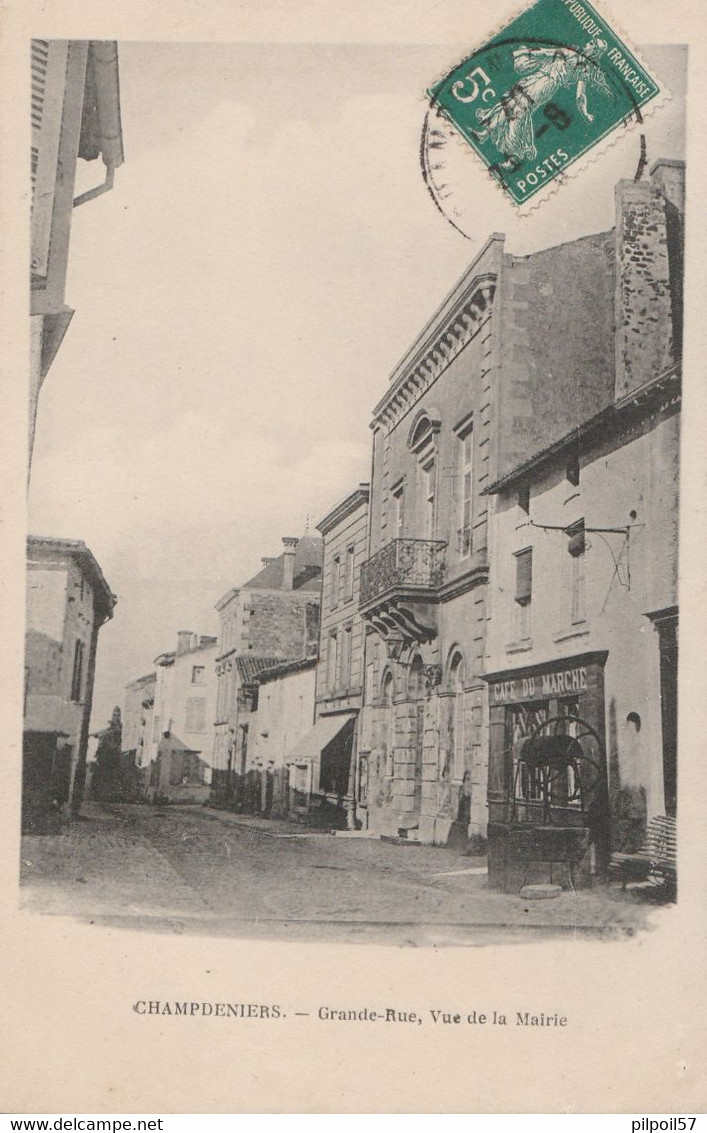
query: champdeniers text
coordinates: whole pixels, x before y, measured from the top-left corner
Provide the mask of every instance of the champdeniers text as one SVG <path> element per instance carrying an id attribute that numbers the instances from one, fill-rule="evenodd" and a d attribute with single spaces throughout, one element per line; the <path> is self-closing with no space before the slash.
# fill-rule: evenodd
<path id="1" fill-rule="evenodd" d="M 279 1005 L 260 1005 L 222 1002 L 138 1000 L 131 1007 L 136 1014 L 143 1015 L 205 1017 L 210 1016 L 226 1018 L 255 1019 L 267 1019 L 274 1020 L 284 1017 L 284 1010 Z"/>

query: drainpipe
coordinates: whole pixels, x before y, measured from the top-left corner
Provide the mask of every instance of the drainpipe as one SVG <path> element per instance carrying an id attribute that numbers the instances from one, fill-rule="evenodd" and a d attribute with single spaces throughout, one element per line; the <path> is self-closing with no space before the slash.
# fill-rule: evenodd
<path id="1" fill-rule="evenodd" d="M 73 199 L 73 207 L 75 208 L 102 195 L 113 188 L 114 183 L 115 165 L 111 162 L 106 164 L 106 174 L 105 181 L 100 185 L 81 194 L 77 197 Z"/>
<path id="2" fill-rule="evenodd" d="M 93 688 L 95 674 L 98 634 L 103 622 L 94 616 L 94 623 L 92 630 L 86 676 L 86 698 L 79 731 L 77 757 L 71 780 L 69 806 L 71 817 L 77 817 L 81 807 L 86 776 L 87 750 L 90 717 L 92 708 Z"/>

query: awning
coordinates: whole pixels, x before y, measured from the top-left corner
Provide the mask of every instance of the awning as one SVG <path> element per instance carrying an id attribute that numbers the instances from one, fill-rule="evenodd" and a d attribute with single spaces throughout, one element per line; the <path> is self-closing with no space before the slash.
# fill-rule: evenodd
<path id="1" fill-rule="evenodd" d="M 326 747 L 355 717 L 356 713 L 347 712 L 335 715 L 321 717 L 309 731 L 305 733 L 289 751 L 286 756 L 286 763 L 296 763 L 310 761 Z"/>

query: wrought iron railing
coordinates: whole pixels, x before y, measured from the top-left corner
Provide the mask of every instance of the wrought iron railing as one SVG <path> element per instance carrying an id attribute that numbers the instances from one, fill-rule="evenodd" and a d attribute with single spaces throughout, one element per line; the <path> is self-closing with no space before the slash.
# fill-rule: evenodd
<path id="1" fill-rule="evenodd" d="M 361 570 L 360 591 L 360 604 L 364 606 L 395 586 L 410 586 L 436 589 L 444 581 L 446 543 L 442 541 L 411 539 L 394 539 L 364 563 Z"/>

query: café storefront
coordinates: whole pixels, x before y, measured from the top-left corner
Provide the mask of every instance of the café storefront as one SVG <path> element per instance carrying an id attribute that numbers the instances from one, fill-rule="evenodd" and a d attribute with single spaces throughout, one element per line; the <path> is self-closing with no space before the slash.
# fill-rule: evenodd
<path id="1" fill-rule="evenodd" d="M 571 887 L 586 885 L 606 866 L 609 850 L 609 827 L 604 708 L 604 670 L 607 652 L 591 652 L 530 667 L 487 674 L 489 713 L 488 829 L 489 885 L 507 892 L 519 892 L 525 885 L 547 883 Z"/>

